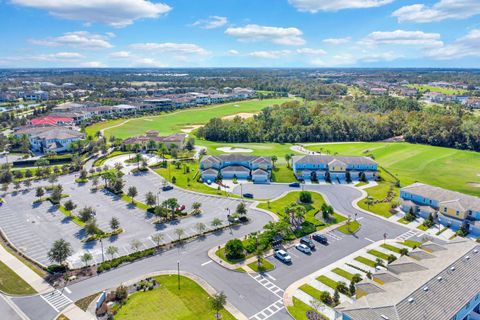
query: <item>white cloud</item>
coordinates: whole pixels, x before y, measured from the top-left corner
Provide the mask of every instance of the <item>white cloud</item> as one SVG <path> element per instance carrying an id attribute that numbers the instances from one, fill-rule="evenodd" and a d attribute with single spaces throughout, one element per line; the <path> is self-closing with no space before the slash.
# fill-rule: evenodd
<path id="1" fill-rule="evenodd" d="M 212 29 L 220 27 L 225 25 L 228 21 L 227 17 L 215 16 L 211 16 L 207 19 L 202 19 L 197 21 L 193 23 L 193 26 L 197 26 L 203 29 Z"/>
<path id="2" fill-rule="evenodd" d="M 140 43 L 136 44 L 132 44 L 131 47 L 135 49 L 158 52 L 162 53 L 183 54 L 207 55 L 209 53 L 205 49 L 195 44 L 181 43 Z"/>
<path id="3" fill-rule="evenodd" d="M 322 42 L 331 45 L 339 45 L 344 44 L 350 42 L 351 38 L 352 37 L 346 37 L 342 38 L 328 38 L 323 40 Z"/>
<path id="4" fill-rule="evenodd" d="M 263 40 L 272 42 L 276 44 L 285 45 L 303 45 L 305 41 L 302 37 L 303 34 L 302 31 L 296 28 L 292 27 L 287 28 L 279 27 L 262 26 L 253 24 L 250 24 L 243 27 L 231 27 L 226 29 L 225 33 L 242 41 L 263 41 Z"/>
<path id="5" fill-rule="evenodd" d="M 65 33 L 61 36 L 57 37 L 52 37 L 44 39 L 34 39 L 30 40 L 30 42 L 37 45 L 52 46 L 68 46 L 73 47 L 93 49 L 97 49 L 112 48 L 113 46 L 108 41 L 107 37 L 102 35 L 97 34 L 93 34 L 85 31 L 79 31 L 75 32 L 69 32 Z"/>
<path id="6" fill-rule="evenodd" d="M 119 52 L 114 52 L 109 55 L 110 58 L 117 60 L 127 60 L 129 66 L 134 67 L 166 67 L 166 65 L 160 62 L 153 58 L 145 57 L 135 54 L 132 53 L 128 51 L 117 51 Z"/>
<path id="7" fill-rule="evenodd" d="M 408 22 L 425 23 L 450 19 L 464 19 L 480 14 L 480 0 L 441 0 L 430 7 L 423 4 L 415 4 L 402 7 L 394 12 L 393 16 L 397 17 L 399 22 Z"/>
<path id="8" fill-rule="evenodd" d="M 433 49 L 426 53 L 427 57 L 439 60 L 444 60 L 457 59 L 465 57 L 472 56 L 480 57 L 480 28 L 472 30 L 466 35 L 458 39 L 452 43 L 446 45 L 442 47 Z"/>
<path id="9" fill-rule="evenodd" d="M 298 10 L 304 12 L 316 13 L 320 11 L 336 11 L 344 9 L 355 9 L 377 7 L 385 5 L 393 2 L 395 0 L 289 0 L 289 3 L 294 6 Z"/>
<path id="10" fill-rule="evenodd" d="M 273 59 L 277 59 L 283 57 L 285 57 L 291 54 L 291 50 L 274 50 L 272 51 L 256 51 L 249 53 L 249 56 L 256 58 Z"/>
<path id="11" fill-rule="evenodd" d="M 89 62 L 84 62 L 80 64 L 81 67 L 92 68 L 102 68 L 107 66 L 103 63 L 98 61 L 87 61 Z"/>
<path id="12" fill-rule="evenodd" d="M 105 33 L 109 38 L 113 38 L 116 37 L 116 34 L 112 32 L 107 32 Z"/>
<path id="13" fill-rule="evenodd" d="M 234 55 L 238 55 L 240 54 L 239 51 L 232 49 L 228 51 L 228 54 L 234 56 Z"/>
<path id="14" fill-rule="evenodd" d="M 157 18 L 161 15 L 169 12 L 172 8 L 166 4 L 160 3 L 156 3 L 146 0 L 84 0 L 80 1 L 72 0 L 11 0 L 12 4 L 46 10 L 52 15 L 66 19 L 83 21 L 87 23 L 98 23 L 107 24 L 114 27 L 124 27 L 133 23 L 135 20 L 143 18 Z"/>
<path id="15" fill-rule="evenodd" d="M 299 54 L 306 55 L 318 56 L 319 55 L 325 55 L 326 53 L 326 51 L 322 49 L 304 48 L 300 48 L 302 49 L 298 49 L 295 51 Z"/>
<path id="16" fill-rule="evenodd" d="M 368 54 L 363 56 L 359 59 L 360 61 L 369 62 L 388 61 L 392 61 L 403 57 L 403 56 L 390 51 L 391 52 L 378 53 Z"/>
<path id="17" fill-rule="evenodd" d="M 78 60 L 84 58 L 82 54 L 74 52 L 59 52 L 57 53 L 49 54 L 34 56 L 31 58 L 34 60 L 50 61 L 73 60 Z"/>
<path id="18" fill-rule="evenodd" d="M 117 51 L 119 52 L 114 52 L 109 55 L 111 58 L 122 59 L 128 58 L 132 56 L 132 54 L 128 51 Z"/>
<path id="19" fill-rule="evenodd" d="M 442 46 L 444 42 L 440 41 L 441 35 L 437 33 L 427 33 L 420 31 L 414 31 L 396 30 L 394 31 L 387 31 L 389 32 L 378 31 L 370 33 L 367 37 L 360 41 L 361 45 L 375 46 L 376 45 L 407 45 L 411 46 L 432 47 Z"/>
<path id="20" fill-rule="evenodd" d="M 366 54 L 358 54 L 344 53 L 331 56 L 333 57 L 328 57 L 320 59 L 314 59 L 309 62 L 313 65 L 325 67 L 340 66 L 351 66 L 355 65 L 360 62 L 365 62 L 370 63 L 382 61 L 393 61 L 404 56 L 397 54 L 393 52 L 380 52 L 382 53 Z"/>
<path id="21" fill-rule="evenodd" d="M 1 62 L 0 64 L 4 64 L 15 65 L 23 66 L 31 62 L 62 62 L 66 63 L 77 62 L 86 57 L 81 54 L 76 52 L 57 52 L 59 53 L 42 54 L 26 56 L 22 56 L 6 57 L 0 58 Z"/>

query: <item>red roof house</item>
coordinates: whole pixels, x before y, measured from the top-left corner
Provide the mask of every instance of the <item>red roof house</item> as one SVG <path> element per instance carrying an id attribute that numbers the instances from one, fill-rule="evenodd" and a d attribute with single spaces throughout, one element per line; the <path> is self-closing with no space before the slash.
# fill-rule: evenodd
<path id="1" fill-rule="evenodd" d="M 44 116 L 46 117 L 35 118 L 31 120 L 31 124 L 36 126 L 37 125 L 73 125 L 74 121 L 74 119 L 69 117 L 51 116 Z"/>

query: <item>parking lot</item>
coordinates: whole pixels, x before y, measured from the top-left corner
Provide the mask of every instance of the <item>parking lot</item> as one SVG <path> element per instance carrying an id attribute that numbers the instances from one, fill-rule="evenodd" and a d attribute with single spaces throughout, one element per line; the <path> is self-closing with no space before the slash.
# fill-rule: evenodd
<path id="1" fill-rule="evenodd" d="M 227 225 L 227 213 L 234 212 L 240 200 L 236 199 L 231 199 L 199 194 L 174 188 L 166 192 L 160 192 L 162 185 L 162 179 L 154 173 L 150 172 L 141 175 L 125 175 L 124 179 L 126 183 L 124 190 L 131 186 L 135 186 L 138 191 L 137 200 L 144 201 L 146 192 L 152 191 L 161 202 L 169 198 L 177 198 L 180 205 L 185 205 L 186 211 L 191 212 L 193 202 L 200 202 L 202 206 L 202 214 L 198 216 L 182 218 L 175 221 L 159 224 L 153 224 L 155 217 L 144 210 L 139 209 L 108 192 L 100 190 L 95 192 L 90 190 L 92 184 L 65 183 L 63 192 L 70 196 L 61 201 L 71 200 L 79 206 L 72 212 L 76 213 L 85 206 L 89 206 L 95 209 L 98 226 L 104 231 L 111 231 L 109 224 L 112 217 L 116 217 L 120 222 L 120 227 L 125 230 L 121 235 L 102 240 L 104 249 L 110 245 L 117 246 L 120 255 L 125 255 L 132 252 L 131 241 L 135 239 L 142 243 L 140 250 L 154 246 L 151 236 L 160 231 L 164 236 L 163 242 L 170 242 L 178 238 L 175 232 L 176 227 L 184 230 L 184 238 L 198 233 L 195 228 L 196 223 L 204 223 L 208 230 L 212 228 L 211 223 L 214 218 L 219 218 Z M 38 205 L 33 203 L 36 198 L 34 190 L 5 195 L 5 203 L 0 210 L 0 226 L 10 241 L 19 249 L 30 257 L 45 265 L 51 264 L 47 257 L 47 253 L 55 240 L 62 238 L 71 243 L 74 253 L 69 259 L 70 263 L 77 267 L 81 266 L 80 256 L 86 251 L 92 254 L 94 262 L 102 262 L 101 242 L 97 241 L 81 242 L 86 236 L 84 230 L 66 217 L 49 202 L 45 201 Z M 253 210 L 249 209 L 249 215 L 254 219 Z"/>

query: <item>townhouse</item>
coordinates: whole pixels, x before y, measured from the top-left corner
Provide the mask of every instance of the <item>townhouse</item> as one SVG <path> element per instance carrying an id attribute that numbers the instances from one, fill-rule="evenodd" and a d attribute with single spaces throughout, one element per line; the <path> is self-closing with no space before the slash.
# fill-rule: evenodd
<path id="1" fill-rule="evenodd" d="M 442 225 L 450 227 L 455 230 L 459 230 L 464 223 L 472 235 L 480 235 L 480 198 L 421 183 L 415 183 L 401 189 L 400 194 L 401 210 L 405 212 L 412 210 L 414 214 L 427 218 L 430 214 Z"/>
<path id="2" fill-rule="evenodd" d="M 220 174 L 225 179 L 250 179 L 255 183 L 265 183 L 269 182 L 273 165 L 270 157 L 239 154 L 225 154 L 217 156 L 211 155 L 203 157 L 200 162 L 201 178 L 202 176 L 203 181 L 215 181 Z"/>

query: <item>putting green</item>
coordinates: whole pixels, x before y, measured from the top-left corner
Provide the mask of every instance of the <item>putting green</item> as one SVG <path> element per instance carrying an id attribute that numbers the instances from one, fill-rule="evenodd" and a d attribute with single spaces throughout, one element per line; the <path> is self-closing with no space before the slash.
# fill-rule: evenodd
<path id="1" fill-rule="evenodd" d="M 476 152 L 424 145 L 401 142 L 393 143 L 379 142 L 367 143 L 355 143 L 319 144 L 312 145 L 308 145 L 307 149 L 324 153 L 347 155 L 373 155 L 375 159 L 378 163 L 400 179 L 402 187 L 417 181 L 461 192 L 480 196 L 480 187 L 476 187 L 480 180 L 480 153 Z"/>

